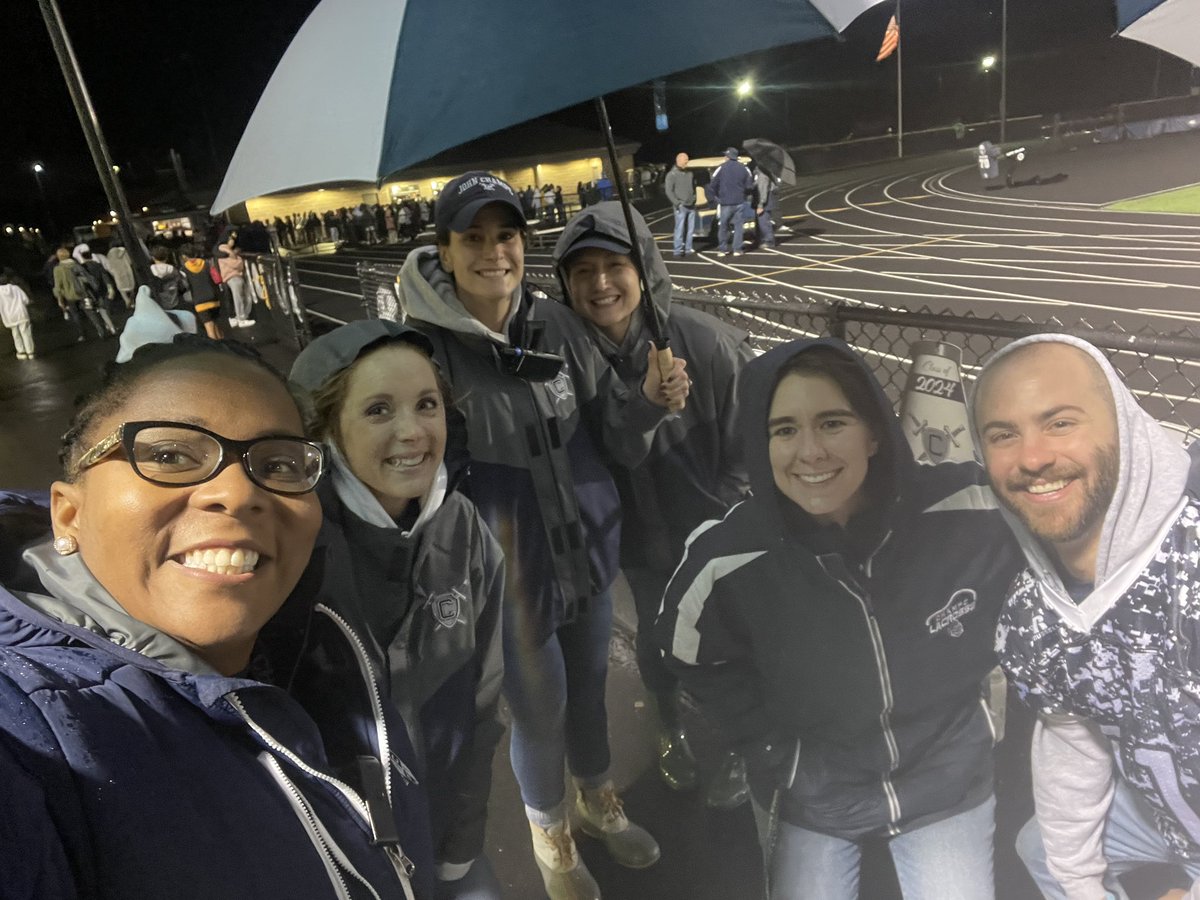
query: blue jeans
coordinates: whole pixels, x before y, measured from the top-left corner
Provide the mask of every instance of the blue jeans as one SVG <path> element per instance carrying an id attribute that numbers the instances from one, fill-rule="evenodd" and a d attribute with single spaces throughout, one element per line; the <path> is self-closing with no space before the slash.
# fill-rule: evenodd
<path id="1" fill-rule="evenodd" d="M 748 217 L 749 205 L 745 203 L 734 205 L 721 205 L 718 220 L 718 250 L 723 253 L 729 251 L 729 228 L 732 221 L 733 227 L 733 252 L 741 252 L 743 248 L 743 234 L 744 224 Z"/>
<path id="2" fill-rule="evenodd" d="M 1152 816 L 1136 789 L 1117 776 L 1113 800 L 1105 823 L 1102 847 L 1108 866 L 1106 885 L 1116 899 L 1128 896 L 1116 880 L 1117 876 L 1150 863 L 1171 863 L 1182 866 L 1192 880 L 1200 879 L 1200 864 L 1187 862 L 1173 854 L 1153 823 Z M 1065 900 L 1066 894 L 1049 870 L 1037 821 L 1034 817 L 1021 829 L 1016 841 L 1016 850 L 1046 900 Z"/>
<path id="3" fill-rule="evenodd" d="M 762 213 L 757 215 L 756 221 L 760 247 L 774 247 L 775 243 L 775 237 L 770 216 L 770 210 L 764 209 Z"/>
<path id="4" fill-rule="evenodd" d="M 673 245 L 673 252 L 676 257 L 686 252 L 691 254 L 694 250 L 693 245 L 694 235 L 697 225 L 698 215 L 695 208 L 679 206 L 674 209 L 675 223 Z"/>
<path id="5" fill-rule="evenodd" d="M 904 900 L 994 900 L 993 849 L 995 797 L 991 796 L 978 807 L 890 839 L 888 844 Z M 857 900 L 859 892 L 861 845 L 780 822 L 770 866 L 771 900 Z"/>
<path id="6" fill-rule="evenodd" d="M 561 626 L 540 648 L 523 643 L 513 629 L 506 629 L 503 636 L 505 669 L 503 688 L 512 713 L 511 756 L 513 767 L 530 820 L 544 826 L 563 817 L 562 805 L 566 795 L 564 756 L 573 775 L 586 786 L 598 786 L 606 780 L 610 764 L 605 689 L 612 622 L 612 601 L 608 589 L 590 599 L 587 610 L 569 624 Z"/>

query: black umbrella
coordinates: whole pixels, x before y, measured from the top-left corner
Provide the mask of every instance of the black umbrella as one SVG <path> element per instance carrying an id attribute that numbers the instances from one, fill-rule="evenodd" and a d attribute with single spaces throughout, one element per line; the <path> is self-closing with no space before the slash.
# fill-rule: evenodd
<path id="1" fill-rule="evenodd" d="M 782 146 L 765 139 L 748 139 L 741 144 L 745 152 L 756 162 L 758 166 L 776 181 L 791 185 L 796 185 L 796 173 L 794 161 Z"/>

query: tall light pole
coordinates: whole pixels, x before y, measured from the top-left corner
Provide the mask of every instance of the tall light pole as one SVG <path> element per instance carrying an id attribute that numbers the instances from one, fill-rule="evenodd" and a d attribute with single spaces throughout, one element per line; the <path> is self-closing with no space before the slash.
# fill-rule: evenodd
<path id="1" fill-rule="evenodd" d="M 1000 127 L 1000 144 L 1004 143 L 1006 139 L 1007 99 L 1007 12 L 1008 0 L 1002 0 L 1002 22 L 1000 64 L 1000 96 L 999 105 Z"/>
<path id="2" fill-rule="evenodd" d="M 43 165 L 39 162 L 35 162 L 32 167 L 41 201 L 43 206 L 49 228 L 54 240 L 57 241 L 62 237 L 58 234 L 58 230 L 53 218 L 44 188 L 42 176 L 45 170 Z"/>
<path id="3" fill-rule="evenodd" d="M 998 63 L 998 59 L 995 54 L 989 53 L 980 60 L 980 67 L 984 74 L 985 78 L 985 97 L 984 101 L 985 111 L 985 120 L 990 120 L 990 116 L 992 111 L 992 91 L 991 82 L 992 74 Z"/>
<path id="4" fill-rule="evenodd" d="M 98 174 L 111 208 L 118 212 L 118 225 L 129 253 L 139 283 L 148 283 L 150 275 L 150 259 L 132 227 L 132 215 L 123 191 L 115 176 L 112 160 L 61 16 L 56 0 L 37 0 Z"/>

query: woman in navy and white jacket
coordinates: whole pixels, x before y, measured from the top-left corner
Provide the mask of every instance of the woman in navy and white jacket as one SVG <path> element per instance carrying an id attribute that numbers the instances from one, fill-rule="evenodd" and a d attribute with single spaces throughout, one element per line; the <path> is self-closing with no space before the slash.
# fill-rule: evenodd
<path id="1" fill-rule="evenodd" d="M 320 600 L 307 564 L 322 519 L 314 488 L 324 465 L 320 446 L 304 440 L 300 414 L 280 375 L 247 350 L 193 337 L 189 343 L 148 345 L 108 375 L 80 409 L 63 443 L 64 478 L 51 487 L 49 521 L 54 537 L 35 542 L 13 566 L 13 534 L 28 535 L 38 509 L 9 497 L 0 518 L 17 520 L 18 529 L 4 528 L 6 585 L 0 592 L 0 810 L 0 884 L 5 898 L 254 897 L 419 898 L 432 896 L 433 868 L 425 799 L 411 772 L 413 757 L 403 723 L 390 707 L 358 626 Z"/>
<path id="2" fill-rule="evenodd" d="M 739 420 L 753 496 L 693 533 L 664 599 L 658 636 L 686 686 L 745 759 L 759 810 L 770 807 L 778 790 L 778 827 L 770 871 L 771 897 L 829 900 L 858 897 L 860 842 L 869 837 L 887 840 L 906 900 L 988 900 L 992 897 L 993 731 L 980 689 L 995 661 L 992 649 L 996 618 L 1020 557 L 976 463 L 916 464 L 890 402 L 864 361 L 840 340 L 794 341 L 774 349 L 746 365 L 739 385 Z"/>

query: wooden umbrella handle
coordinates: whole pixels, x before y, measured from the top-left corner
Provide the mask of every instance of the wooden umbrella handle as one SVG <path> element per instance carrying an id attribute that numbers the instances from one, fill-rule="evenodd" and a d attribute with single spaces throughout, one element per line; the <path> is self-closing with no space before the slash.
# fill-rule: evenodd
<path id="1" fill-rule="evenodd" d="M 656 349 L 655 353 L 657 364 L 661 379 L 664 383 L 673 372 L 674 357 L 671 348 L 667 347 L 662 349 Z"/>

